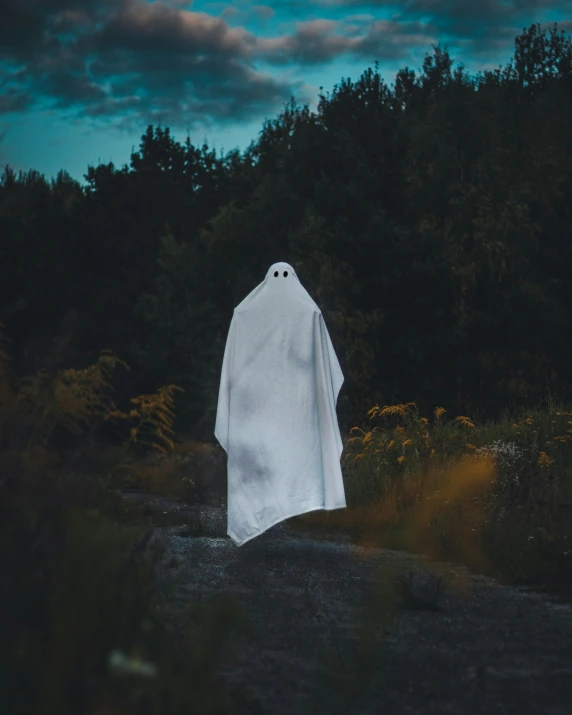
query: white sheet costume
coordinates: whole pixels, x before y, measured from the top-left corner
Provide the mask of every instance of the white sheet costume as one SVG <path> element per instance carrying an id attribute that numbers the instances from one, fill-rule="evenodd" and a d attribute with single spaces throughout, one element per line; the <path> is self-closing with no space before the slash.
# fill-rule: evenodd
<path id="1" fill-rule="evenodd" d="M 228 535 L 238 547 L 281 521 L 312 510 L 345 508 L 346 502 L 340 460 L 343 448 L 336 412 L 337 399 L 344 378 L 320 310 L 301 284 L 292 267 L 280 261 L 270 267 L 264 280 L 234 309 L 224 353 L 214 435 L 228 454 Z"/>

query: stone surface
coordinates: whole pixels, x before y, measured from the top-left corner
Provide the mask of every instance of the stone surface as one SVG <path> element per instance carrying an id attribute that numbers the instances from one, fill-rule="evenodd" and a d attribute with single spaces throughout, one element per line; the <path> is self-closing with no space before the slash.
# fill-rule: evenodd
<path id="1" fill-rule="evenodd" d="M 117 492 L 121 498 L 139 507 L 142 512 L 151 516 L 154 524 L 161 526 L 172 525 L 184 526 L 183 534 L 187 536 L 200 536 L 227 537 L 227 512 L 225 507 L 216 507 L 205 505 L 189 504 L 181 500 L 177 500 L 142 492 Z"/>
<path id="2" fill-rule="evenodd" d="M 238 548 L 225 536 L 226 515 L 224 510 L 180 508 L 177 519 L 193 513 L 210 535 L 190 537 L 188 525 L 156 527 L 156 536 L 165 546 L 157 574 L 162 589 L 174 588 L 169 600 L 173 614 L 184 613 L 192 601 L 208 602 L 218 594 L 231 594 L 243 608 L 252 626 L 234 660 L 220 667 L 220 674 L 229 685 L 245 688 L 249 699 L 236 710 L 245 715 L 256 712 L 280 715 L 319 713 L 466 715 L 506 713 L 522 715 L 572 715 L 572 605 L 550 600 L 527 590 L 501 586 L 489 579 L 473 576 L 457 566 L 423 564 L 419 558 L 402 552 L 352 546 L 347 540 L 319 539 L 292 531 L 285 522 Z M 381 619 L 363 631 L 371 640 L 362 642 L 356 620 L 366 607 Z M 341 666 L 341 674 L 330 675 L 330 658 Z M 398 607 L 391 613 L 386 606 L 397 593 Z M 350 698 L 352 683 L 360 697 Z"/>

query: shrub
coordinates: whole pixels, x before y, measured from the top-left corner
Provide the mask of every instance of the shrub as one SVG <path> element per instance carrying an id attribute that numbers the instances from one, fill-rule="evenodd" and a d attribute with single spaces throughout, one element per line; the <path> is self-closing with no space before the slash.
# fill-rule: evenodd
<path id="1" fill-rule="evenodd" d="M 128 416 L 118 411 L 110 395 L 109 376 L 119 360 L 104 352 L 97 364 L 84 370 L 39 371 L 36 375 L 18 381 L 10 374 L 3 336 L 0 329 L 0 588 L 0 685 L 3 707 L 13 715 L 122 712 L 137 715 L 160 715 L 177 712 L 232 713 L 234 709 L 228 689 L 219 687 L 214 673 L 219 659 L 225 655 L 228 637 L 243 617 L 232 598 L 203 607 L 191 603 L 189 612 L 171 618 L 166 609 L 169 590 L 159 591 L 155 570 L 162 551 L 149 522 L 127 518 L 126 510 L 105 479 L 73 473 L 68 455 L 52 445 L 56 428 L 93 438 L 95 428 L 107 419 L 133 420 L 128 446 L 146 438 L 159 453 L 173 446 L 169 436 L 173 417 L 172 385 L 131 401 L 135 406 Z M 198 608 L 201 618 L 192 618 Z"/>
<path id="2" fill-rule="evenodd" d="M 316 512 L 296 519 L 301 525 L 343 529 L 353 533 L 361 542 L 411 549 L 441 559 L 460 560 L 476 570 L 513 582 L 543 583 L 567 593 L 572 593 L 572 462 L 570 453 L 572 438 L 572 412 L 550 402 L 518 416 L 509 416 L 500 422 L 477 425 L 466 415 L 446 421 L 444 408 L 435 408 L 432 420 L 420 415 L 415 402 L 381 407 L 377 405 L 368 412 L 369 418 L 378 422 L 371 430 L 352 427 L 344 456 L 344 472 L 348 509 L 327 513 Z"/>

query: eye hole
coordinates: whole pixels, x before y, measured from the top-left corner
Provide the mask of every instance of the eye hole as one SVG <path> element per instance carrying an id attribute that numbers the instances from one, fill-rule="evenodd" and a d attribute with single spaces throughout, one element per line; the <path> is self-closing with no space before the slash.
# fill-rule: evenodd
<path id="1" fill-rule="evenodd" d="M 284 277 L 287 277 L 288 273 L 287 271 L 284 271 Z"/>
<path id="2" fill-rule="evenodd" d="M 274 276 L 277 277 L 278 275 L 278 271 L 275 271 Z"/>

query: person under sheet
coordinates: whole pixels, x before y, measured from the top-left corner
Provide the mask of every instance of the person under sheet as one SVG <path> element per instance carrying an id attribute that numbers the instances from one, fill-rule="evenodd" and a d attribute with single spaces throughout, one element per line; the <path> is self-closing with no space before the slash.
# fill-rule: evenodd
<path id="1" fill-rule="evenodd" d="M 330 510 L 347 507 L 340 461 L 343 448 L 336 412 L 336 403 L 344 378 L 320 309 L 301 284 L 294 270 L 288 263 L 278 262 L 270 267 L 265 278 L 234 310 L 224 351 L 214 434 L 227 454 L 228 492 L 228 535 L 238 547 L 261 534 L 277 523 L 294 516 L 320 509 Z"/>

